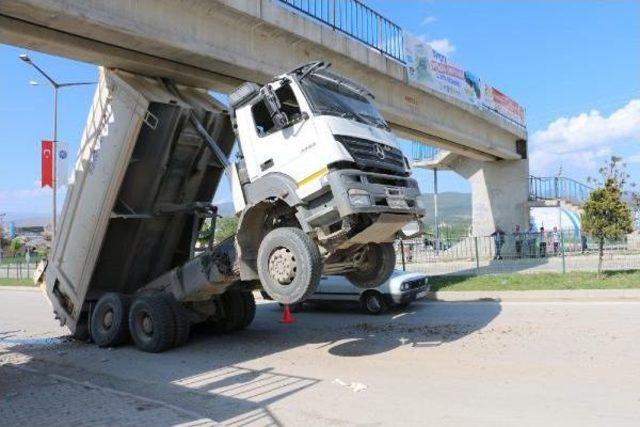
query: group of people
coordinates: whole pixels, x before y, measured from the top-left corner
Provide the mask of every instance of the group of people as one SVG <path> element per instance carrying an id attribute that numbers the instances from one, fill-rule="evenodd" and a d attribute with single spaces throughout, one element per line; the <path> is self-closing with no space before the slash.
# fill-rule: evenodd
<path id="1" fill-rule="evenodd" d="M 524 256 L 533 258 L 538 257 L 546 257 L 548 252 L 548 247 L 552 246 L 553 256 L 558 255 L 560 248 L 560 233 L 557 227 L 553 227 L 552 232 L 547 232 L 543 226 L 536 230 L 535 224 L 530 224 L 529 230 L 522 232 L 520 225 L 516 225 L 512 236 L 514 241 L 515 251 L 515 256 L 520 259 Z M 490 235 L 494 238 L 495 248 L 495 254 L 494 259 L 498 260 L 502 259 L 502 252 L 506 239 L 506 232 L 497 225 L 495 231 Z"/>

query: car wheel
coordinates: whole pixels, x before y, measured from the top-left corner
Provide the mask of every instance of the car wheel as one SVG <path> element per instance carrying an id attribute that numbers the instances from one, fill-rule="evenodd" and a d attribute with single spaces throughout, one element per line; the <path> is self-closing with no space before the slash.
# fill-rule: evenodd
<path id="1" fill-rule="evenodd" d="M 392 243 L 383 243 L 379 244 L 371 243 L 366 246 L 360 266 L 358 270 L 347 273 L 345 276 L 354 286 L 365 289 L 378 287 L 389 279 L 395 267 L 396 259 L 395 250 Z"/>
<path id="2" fill-rule="evenodd" d="M 375 291 L 370 291 L 365 293 L 362 297 L 362 306 L 365 311 L 370 314 L 377 315 L 385 313 L 388 309 L 388 305 L 383 296 L 379 292 Z"/>
<path id="3" fill-rule="evenodd" d="M 122 294 L 114 293 L 106 293 L 98 301 L 92 312 L 90 324 L 90 333 L 91 337 L 96 344 L 101 347 L 109 347 L 123 344 L 128 340 L 129 336 L 128 320 L 130 301 L 130 297 Z"/>
<path id="4" fill-rule="evenodd" d="M 322 260 L 317 246 L 308 235 L 299 229 L 291 227 L 284 227 L 272 230 L 263 239 L 258 250 L 257 263 L 258 274 L 264 290 L 276 301 L 285 304 L 294 304 L 302 301 L 309 297 L 316 290 L 320 280 L 322 268 Z"/>

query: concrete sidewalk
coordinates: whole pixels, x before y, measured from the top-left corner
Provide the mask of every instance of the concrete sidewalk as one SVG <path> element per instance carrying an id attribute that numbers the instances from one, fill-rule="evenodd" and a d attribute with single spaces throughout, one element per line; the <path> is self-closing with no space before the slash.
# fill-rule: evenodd
<path id="1" fill-rule="evenodd" d="M 640 301 L 640 289 L 576 289 L 574 290 L 539 290 L 517 291 L 446 291 L 430 292 L 427 298 L 436 301 L 463 301 L 486 300 L 513 301 L 617 301 L 621 300 L 636 301 Z"/>

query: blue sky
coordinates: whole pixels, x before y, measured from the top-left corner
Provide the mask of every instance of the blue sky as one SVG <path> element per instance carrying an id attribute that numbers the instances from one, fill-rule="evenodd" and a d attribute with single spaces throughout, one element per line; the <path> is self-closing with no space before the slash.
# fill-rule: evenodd
<path id="1" fill-rule="evenodd" d="M 640 1 L 393 1 L 373 0 L 366 3 L 408 31 L 431 41 L 434 47 L 446 51 L 455 62 L 485 79 L 523 105 L 527 111 L 533 174 L 555 174 L 561 165 L 565 175 L 581 180 L 596 173 L 598 165 L 610 154 L 619 154 L 629 159 L 629 171 L 640 182 Z M 0 212 L 45 213 L 50 210 L 50 189 L 39 189 L 39 141 L 50 137 L 52 132 L 52 91 L 33 70 L 17 59 L 24 49 L 0 44 Z M 68 142 L 72 153 L 77 150 L 94 88 L 68 88 L 61 92 L 59 139 Z M 33 59 L 59 81 L 96 80 L 96 67 L 29 51 Z M 440 181 L 440 191 L 470 191 L 467 182 L 451 173 L 444 173 Z M 424 192 L 432 191 L 431 175 L 419 170 L 416 174 Z M 217 197 L 228 200 L 228 190 L 224 189 Z M 44 83 L 36 87 L 28 84 L 31 79 Z"/>

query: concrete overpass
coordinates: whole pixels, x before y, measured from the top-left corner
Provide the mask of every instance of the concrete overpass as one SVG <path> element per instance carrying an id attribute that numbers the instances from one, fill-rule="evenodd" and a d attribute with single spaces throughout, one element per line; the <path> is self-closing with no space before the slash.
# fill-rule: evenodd
<path id="1" fill-rule="evenodd" d="M 278 0 L 91 0 L 3 0 L 0 4 L 0 42 L 151 76 L 171 77 L 179 82 L 226 93 L 243 81 L 265 82 L 271 77 L 302 63 L 317 59 L 329 60 L 337 71 L 369 87 L 385 117 L 399 136 L 442 148 L 458 155 L 465 163 L 463 175 L 469 178 L 474 194 L 478 195 L 478 210 L 474 209 L 474 232 L 482 234 L 492 231 L 495 221 L 506 227 L 524 222 L 523 215 L 527 192 L 526 130 L 490 112 L 484 111 L 441 93 L 409 85 L 406 67 L 401 63 L 362 43 L 321 23 L 283 7 Z"/>

